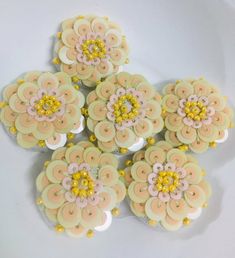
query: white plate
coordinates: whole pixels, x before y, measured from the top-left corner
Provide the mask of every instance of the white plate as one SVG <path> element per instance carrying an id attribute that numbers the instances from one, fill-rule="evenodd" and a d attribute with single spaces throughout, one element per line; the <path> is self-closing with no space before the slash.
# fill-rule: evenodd
<path id="1" fill-rule="evenodd" d="M 102 0 L 62 0 L 58 1 L 46 0 L 36 1 L 24 0 L 18 1 L 10 0 L 1 2 L 0 9 L 1 38 L 0 43 L 0 82 L 1 88 L 9 83 L 22 73 L 31 70 L 39 69 L 44 70 L 53 70 L 52 66 L 48 63 L 52 46 L 51 36 L 55 33 L 61 20 L 76 15 L 86 13 L 94 13 L 108 16 L 121 25 L 125 32 L 131 48 L 130 64 L 124 68 L 128 71 L 143 74 L 154 84 L 173 78 L 205 76 L 209 80 L 219 85 L 234 106 L 235 86 L 235 1 L 189 0 L 150 0 L 146 1 L 136 0 L 122 0 L 118 1 Z M 126 210 L 124 218 L 114 219 L 108 231 L 101 233 L 97 232 L 95 239 L 73 239 L 63 236 L 58 236 L 44 223 L 34 203 L 35 179 L 42 167 L 43 162 L 50 156 L 45 153 L 37 153 L 24 150 L 14 144 L 0 127 L 1 148 L 0 153 L 0 205 L 0 257 L 5 258 L 75 258 L 79 257 L 114 258 L 126 257 L 130 258 L 171 257 L 214 257 L 234 257 L 235 213 L 234 201 L 235 197 L 235 150 L 234 146 L 235 140 L 234 131 L 231 131 L 230 139 L 215 150 L 199 156 L 201 164 L 207 169 L 208 178 L 213 186 L 213 195 L 208 208 L 204 210 L 200 218 L 194 222 L 192 226 L 174 233 L 152 230 L 133 217 L 128 217 Z"/>

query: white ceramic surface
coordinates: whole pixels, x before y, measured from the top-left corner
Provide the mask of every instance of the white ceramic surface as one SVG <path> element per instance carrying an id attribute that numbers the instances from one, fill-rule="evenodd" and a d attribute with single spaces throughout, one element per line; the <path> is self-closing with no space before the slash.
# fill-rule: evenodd
<path id="1" fill-rule="evenodd" d="M 92 13 L 109 16 L 123 27 L 131 48 L 130 64 L 125 67 L 126 71 L 144 74 L 154 84 L 173 78 L 204 76 L 221 87 L 225 95 L 228 95 L 231 104 L 235 105 L 235 0 L 148 0 L 144 1 L 136 0 L 121 0 L 117 1 L 105 0 L 42 0 L 38 1 L 26 0 L 0 0 L 0 25 L 1 29 L 0 50 L 0 88 L 2 88 L 22 73 L 31 70 L 54 70 L 49 63 L 53 40 L 52 35 L 57 31 L 59 22 L 65 18 L 85 13 Z M 232 130 L 228 141 L 215 150 L 199 156 L 200 161 L 207 171 L 207 178 L 212 184 L 214 193 L 207 209 L 203 210 L 202 216 L 189 227 L 173 233 L 164 232 L 160 230 L 152 230 L 135 218 L 128 216 L 128 210 L 120 219 L 114 219 L 112 225 L 107 231 L 98 233 L 94 239 L 72 239 L 61 235 L 57 235 L 47 227 L 46 223 L 42 219 L 34 203 L 35 193 L 34 181 L 41 168 L 44 161 L 50 156 L 47 152 L 42 154 L 21 149 L 12 142 L 0 126 L 0 183 L 0 258 L 73 258 L 77 257 L 116 258 L 147 258 L 156 257 L 167 258 L 171 257 L 190 258 L 198 257 L 207 258 L 234 257 L 235 220 L 234 216 L 235 208 L 234 202 L 235 198 L 235 136 Z"/>

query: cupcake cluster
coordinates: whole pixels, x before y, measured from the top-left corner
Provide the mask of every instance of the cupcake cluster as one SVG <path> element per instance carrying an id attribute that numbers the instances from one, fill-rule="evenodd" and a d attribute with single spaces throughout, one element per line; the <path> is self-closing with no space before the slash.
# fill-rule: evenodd
<path id="1" fill-rule="evenodd" d="M 95 231 L 104 231 L 111 225 L 112 217 L 119 213 L 118 206 L 121 201 L 125 198 L 126 190 L 124 183 L 120 180 L 120 176 L 118 170 L 118 160 L 113 154 L 102 152 L 90 142 L 86 141 L 82 141 L 77 144 L 66 148 L 60 148 L 54 152 L 50 161 L 46 162 L 43 170 L 38 176 L 36 182 L 37 188 L 39 195 L 37 201 L 50 224 L 54 227 L 56 231 L 61 232 L 65 231 L 69 235 L 76 237 L 86 235 L 91 238 Z"/>
<path id="2" fill-rule="evenodd" d="M 60 30 L 57 34 L 54 49 L 53 63 L 59 72 L 42 72 L 38 71 L 28 72 L 4 88 L 0 105 L 0 119 L 4 127 L 20 147 L 31 150 L 53 150 L 50 160 L 46 161 L 36 180 L 37 198 L 36 203 L 49 226 L 59 233 L 63 232 L 72 237 L 92 237 L 95 232 L 108 229 L 114 216 L 118 216 L 121 211 L 120 204 L 126 197 L 132 213 L 150 226 L 160 225 L 165 230 L 174 231 L 196 219 L 202 214 L 203 208 L 207 207 L 211 193 L 211 186 L 205 179 L 205 170 L 199 165 L 195 156 L 191 155 L 206 152 L 209 147 L 214 148 L 228 139 L 229 129 L 233 127 L 233 110 L 229 107 L 227 99 L 217 87 L 202 78 L 179 80 L 167 84 L 161 89 L 156 89 L 142 74 L 132 74 L 122 71 L 123 65 L 128 63 L 129 47 L 120 27 L 106 17 L 88 15 L 72 18 L 62 22 Z M 120 155 L 131 155 L 124 163 Z"/>

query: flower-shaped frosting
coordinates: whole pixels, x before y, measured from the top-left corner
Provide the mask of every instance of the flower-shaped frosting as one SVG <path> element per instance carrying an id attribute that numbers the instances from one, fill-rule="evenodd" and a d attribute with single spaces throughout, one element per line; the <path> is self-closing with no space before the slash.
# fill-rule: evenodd
<path id="1" fill-rule="evenodd" d="M 72 76 L 75 81 L 81 80 L 85 86 L 95 86 L 96 82 L 118 71 L 120 66 L 128 62 L 127 56 L 129 52 L 125 37 L 123 36 L 119 27 L 115 24 L 107 19 L 108 18 L 93 16 L 80 16 L 76 18 L 67 20 L 62 23 L 62 31 L 58 33 L 58 40 L 55 49 L 56 57 L 52 60 L 55 64 L 60 65 L 60 70 Z"/>
<path id="2" fill-rule="evenodd" d="M 166 230 L 177 230 L 184 224 L 189 224 L 190 220 L 196 219 L 201 214 L 201 208 L 207 206 L 207 201 L 211 193 L 210 185 L 203 179 L 205 173 L 198 164 L 196 160 L 191 156 L 178 149 L 174 148 L 167 142 L 160 140 L 157 144 L 134 154 L 133 161 L 133 165 L 125 169 L 125 181 L 128 187 L 128 195 L 130 199 L 130 203 L 131 209 L 136 216 L 147 219 L 149 224 L 153 226 L 159 222 Z"/>
<path id="3" fill-rule="evenodd" d="M 183 80 L 168 84 L 164 89 L 164 95 L 162 101 L 162 107 L 165 120 L 165 125 L 166 129 L 165 138 L 168 141 L 174 146 L 178 146 L 182 145 L 187 148 L 188 148 L 197 153 L 201 153 L 207 150 L 209 146 L 211 147 L 215 147 L 217 142 L 219 143 L 225 141 L 228 135 L 228 129 L 232 123 L 233 113 L 232 109 L 227 106 L 226 98 L 220 94 L 219 90 L 204 79 L 200 79 L 198 80 Z"/>
<path id="4" fill-rule="evenodd" d="M 52 160 L 45 163 L 44 170 L 38 176 L 36 181 L 37 189 L 40 195 L 37 201 L 48 219 L 58 232 L 65 231 L 72 236 L 84 236 L 82 235 L 92 236 L 93 230 L 100 231 L 106 230 L 110 225 L 112 221 L 112 215 L 118 215 L 119 211 L 117 207 L 121 201 L 125 198 L 126 190 L 124 183 L 120 179 L 118 169 L 118 160 L 112 153 L 103 153 L 91 143 L 87 141 L 82 141 L 75 145 L 65 148 L 60 148 L 55 151 L 52 156 Z"/>
<path id="5" fill-rule="evenodd" d="M 2 108 L 0 116 L 2 123 L 8 128 L 11 133 L 16 135 L 16 138 L 19 145 L 25 148 L 30 148 L 37 145 L 41 147 L 46 146 L 51 149 L 55 149 L 64 145 L 68 139 L 72 138 L 76 134 L 82 131 L 84 127 L 83 122 L 84 118 L 81 114 L 81 109 L 84 105 L 85 99 L 82 93 L 78 91 L 72 86 L 71 79 L 67 74 L 60 72 L 54 74 L 47 72 L 43 73 L 39 72 L 30 72 L 25 74 L 24 78 L 19 80 L 15 83 L 9 85 L 4 89 L 3 94 L 4 102 L 2 102 Z"/>
<path id="6" fill-rule="evenodd" d="M 103 150 L 110 152 L 117 150 L 117 149 L 135 151 L 143 147 L 145 139 L 149 139 L 155 134 L 161 131 L 163 127 L 163 121 L 161 114 L 160 96 L 153 86 L 149 84 L 143 76 L 139 75 L 132 75 L 125 72 L 120 73 L 109 77 L 103 82 L 98 85 L 95 90 L 89 93 L 87 97 L 88 113 L 87 125 L 90 130 L 98 140 L 98 146 Z"/>

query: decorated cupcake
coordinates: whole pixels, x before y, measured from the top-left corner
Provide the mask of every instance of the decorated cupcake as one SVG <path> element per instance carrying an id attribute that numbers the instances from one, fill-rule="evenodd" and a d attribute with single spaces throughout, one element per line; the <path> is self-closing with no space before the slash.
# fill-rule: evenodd
<path id="1" fill-rule="evenodd" d="M 211 194 L 211 188 L 207 181 L 204 180 L 205 171 L 199 166 L 197 160 L 191 156 L 180 150 L 172 147 L 170 143 L 164 141 L 160 141 L 154 145 L 138 152 L 133 157 L 133 161 L 127 162 L 129 166 L 124 170 L 125 174 L 125 181 L 128 188 L 128 194 L 130 201 L 130 205 L 131 209 L 136 216 L 141 218 L 151 226 L 155 226 L 159 224 L 167 230 L 172 231 L 178 230 L 181 226 L 190 224 L 191 220 L 194 220 L 200 216 L 203 207 L 207 207 L 207 202 Z"/>
<path id="2" fill-rule="evenodd" d="M 64 146 L 67 141 L 73 138 L 84 129 L 84 118 L 81 114 L 81 109 L 84 105 L 85 99 L 82 93 L 74 88 L 68 75 L 62 72 L 59 72 L 54 74 L 47 72 L 29 72 L 24 75 L 24 77 L 9 85 L 3 90 L 3 100 L 1 104 L 0 118 L 2 123 L 10 133 L 16 137 L 17 142 L 21 147 L 26 148 L 41 147 L 42 149 L 47 148 L 54 150 L 59 147 Z"/>
<path id="3" fill-rule="evenodd" d="M 112 153 L 103 153 L 90 142 L 86 141 L 81 141 L 76 145 L 72 145 L 67 148 L 60 148 L 53 153 L 51 160 L 46 162 L 43 171 L 37 176 L 36 184 L 39 195 L 37 202 L 50 225 L 58 232 L 65 232 L 69 235 L 75 237 L 79 237 L 83 236 L 92 237 L 95 231 L 104 231 L 111 225 L 112 217 L 119 215 L 118 204 L 125 198 L 126 190 L 125 186 L 120 177 L 118 169 L 118 160 Z"/>
<path id="4" fill-rule="evenodd" d="M 210 147 L 215 147 L 217 143 L 222 143 L 228 138 L 228 130 L 232 125 L 233 115 L 233 111 L 227 104 L 227 99 L 221 94 L 219 89 L 205 80 L 206 79 L 199 79 L 197 80 L 180 80 L 166 85 L 163 91 L 164 95 L 162 101 L 162 106 L 164 117 L 166 130 L 165 135 L 165 139 L 174 146 L 179 146 L 183 150 L 189 149 L 196 153 L 201 153 L 206 151 Z"/>
<path id="5" fill-rule="evenodd" d="M 92 16 L 89 15 L 85 16 L 80 16 L 62 22 L 61 30 L 57 35 L 58 40 L 55 46 L 55 57 L 52 62 L 57 65 L 58 69 L 66 73 L 71 76 L 74 82 L 82 82 L 82 84 L 89 87 L 96 86 L 97 82 L 116 72 L 121 68 L 123 64 L 128 63 L 128 52 L 129 52 L 125 36 L 123 36 L 120 28 L 106 17 Z"/>
<path id="6" fill-rule="evenodd" d="M 99 148 L 105 151 L 110 152 L 119 151 L 124 154 L 130 151 L 137 151 L 145 145 L 146 141 L 151 144 L 154 143 L 154 136 L 163 129 L 163 120 L 161 116 L 161 98 L 159 94 L 154 88 L 142 75 L 133 75 L 124 72 L 109 77 L 98 85 L 95 90 L 89 93 L 87 97 L 88 112 L 87 125 L 89 130 L 93 133 L 90 138 L 95 141 L 97 139 Z"/>

